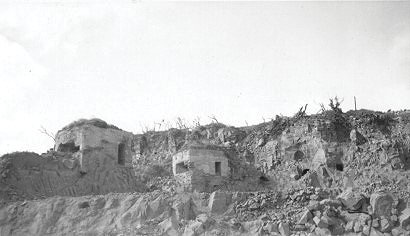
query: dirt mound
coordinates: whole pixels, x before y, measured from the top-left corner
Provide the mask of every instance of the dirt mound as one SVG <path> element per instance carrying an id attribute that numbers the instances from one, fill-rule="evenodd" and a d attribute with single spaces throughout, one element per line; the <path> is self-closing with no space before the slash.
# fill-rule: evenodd
<path id="1" fill-rule="evenodd" d="M 87 125 L 90 125 L 101 128 L 108 128 L 112 129 L 121 130 L 116 126 L 109 124 L 106 122 L 98 118 L 94 118 L 92 119 L 80 119 L 72 122 L 66 126 L 61 129 L 64 130 L 69 130 L 75 127 L 79 127 Z"/>
<path id="2" fill-rule="evenodd" d="M 116 192 L 145 191 L 146 187 L 137 181 L 131 168 L 125 168 L 106 166 L 102 163 L 98 163 L 97 168 L 91 169 L 85 174 L 82 174 L 75 159 L 70 154 L 55 152 L 40 156 L 39 154 L 23 152 L 10 154 L 1 157 L 0 175 L 0 183 L 1 187 L 0 195 L 4 201 L 27 199 L 32 199 L 41 198 L 58 195 L 63 196 L 78 196 L 90 194 L 102 194 L 112 192 Z M 95 153 L 95 155 L 104 155 L 101 153 Z"/>

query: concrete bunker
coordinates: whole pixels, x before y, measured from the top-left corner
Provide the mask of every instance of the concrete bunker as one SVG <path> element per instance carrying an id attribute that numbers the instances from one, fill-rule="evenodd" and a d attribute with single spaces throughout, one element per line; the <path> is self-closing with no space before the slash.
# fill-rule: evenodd
<path id="1" fill-rule="evenodd" d="M 217 176 L 228 176 L 229 173 L 228 160 L 224 152 L 225 151 L 220 150 L 214 146 L 191 146 L 179 152 L 173 156 L 173 171 L 174 175 L 188 171 L 199 171 L 205 174 Z"/>
<path id="2" fill-rule="evenodd" d="M 221 184 L 224 178 L 228 177 L 230 173 L 230 169 L 228 165 L 228 159 L 221 147 L 210 145 L 193 145 L 183 149 L 174 155 L 172 165 L 173 169 L 173 173 L 178 182 L 179 182 L 187 188 L 191 189 L 195 189 L 199 191 L 212 191 Z"/>
<path id="3" fill-rule="evenodd" d="M 106 124 L 104 121 L 96 119 L 92 120 L 82 120 L 76 121 L 59 131 L 56 136 L 56 141 L 54 149 L 57 151 L 73 153 L 73 158 L 77 159 L 79 164 L 81 173 L 87 173 L 88 170 L 93 169 L 97 166 L 117 167 L 121 166 L 126 167 L 132 167 L 132 148 L 133 134 L 119 129 L 117 127 Z"/>

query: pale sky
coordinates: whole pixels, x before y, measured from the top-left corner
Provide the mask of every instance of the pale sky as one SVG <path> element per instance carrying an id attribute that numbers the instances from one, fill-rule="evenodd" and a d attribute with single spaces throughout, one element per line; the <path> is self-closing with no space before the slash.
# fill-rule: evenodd
<path id="1" fill-rule="evenodd" d="M 117 3 L 58 3 L 50 1 L 41 3 L 10 3 L 0 2 L 0 154 L 16 151 L 33 151 L 41 153 L 53 146 L 53 140 L 38 131 L 41 126 L 54 133 L 75 119 L 97 117 L 134 133 L 141 133 L 141 124 L 149 125 L 162 120 L 174 121 L 178 116 L 190 120 L 200 116 L 202 125 L 210 122 L 208 116 L 213 115 L 222 123 L 239 126 L 259 123 L 278 114 L 293 115 L 299 107 L 308 103 L 308 113 L 316 113 L 320 108 L 319 103 L 328 103 L 328 98 L 337 96 L 344 98 L 343 110 L 353 109 L 353 96 L 357 97 L 358 107 L 382 111 L 410 109 L 410 2 L 201 2 L 151 3 L 136 1 Z"/>

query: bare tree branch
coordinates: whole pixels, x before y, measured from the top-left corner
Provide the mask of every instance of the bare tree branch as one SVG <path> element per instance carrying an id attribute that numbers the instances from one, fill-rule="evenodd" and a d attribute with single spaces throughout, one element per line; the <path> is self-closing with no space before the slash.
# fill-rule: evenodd
<path id="1" fill-rule="evenodd" d="M 208 117 L 212 120 L 212 123 L 217 123 L 218 125 L 219 122 L 215 116 L 216 115 L 213 115 Z"/>
<path id="2" fill-rule="evenodd" d="M 39 132 L 43 133 L 44 134 L 53 139 L 54 143 L 56 140 L 54 133 L 50 132 L 48 132 L 42 125 L 39 130 Z"/>

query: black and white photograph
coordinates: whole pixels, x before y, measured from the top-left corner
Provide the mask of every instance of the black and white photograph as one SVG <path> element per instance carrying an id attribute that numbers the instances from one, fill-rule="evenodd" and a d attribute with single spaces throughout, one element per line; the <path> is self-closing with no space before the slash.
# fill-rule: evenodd
<path id="1" fill-rule="evenodd" d="M 410 1 L 156 1 L 134 0 L 0 0 L 0 236 L 276 236 L 410 236 Z"/>

